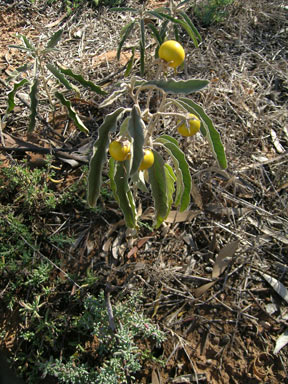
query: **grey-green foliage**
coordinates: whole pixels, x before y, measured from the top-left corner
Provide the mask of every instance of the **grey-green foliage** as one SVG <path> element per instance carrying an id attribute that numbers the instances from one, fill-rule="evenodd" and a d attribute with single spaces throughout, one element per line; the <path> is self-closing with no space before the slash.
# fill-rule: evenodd
<path id="1" fill-rule="evenodd" d="M 185 31 L 191 39 L 195 47 L 197 47 L 201 41 L 201 36 L 190 18 L 185 11 L 187 1 L 184 1 L 177 4 L 172 0 L 172 6 L 165 6 L 152 10 L 146 9 L 145 4 L 143 5 L 142 9 L 138 9 L 131 7 L 124 7 L 112 8 L 111 10 L 119 12 L 131 13 L 132 18 L 122 29 L 120 33 L 120 39 L 118 45 L 117 56 L 118 60 L 125 43 L 133 33 L 133 37 L 138 34 L 139 38 L 138 42 L 131 49 L 133 54 L 127 64 L 125 76 L 129 75 L 133 66 L 134 58 L 135 48 L 139 50 L 140 54 L 140 72 L 143 76 L 145 69 L 145 59 L 147 35 L 149 35 L 157 42 L 157 48 L 155 52 L 155 57 L 158 57 L 158 50 L 161 44 L 171 35 L 170 30 L 173 30 L 174 39 L 179 41 L 180 30 Z"/>
<path id="2" fill-rule="evenodd" d="M 141 369 L 143 362 L 143 358 L 146 358 L 138 346 L 136 341 L 139 337 L 147 339 L 148 338 L 154 339 L 156 343 L 160 343 L 164 341 L 164 333 L 146 317 L 140 309 L 140 292 L 134 293 L 127 298 L 122 297 L 116 300 L 113 306 L 113 312 L 116 330 L 114 334 L 109 324 L 109 319 L 103 291 L 98 297 L 90 296 L 84 300 L 84 310 L 77 326 L 85 333 L 97 338 L 99 345 L 97 352 L 99 357 L 98 368 L 89 368 L 87 364 L 80 363 L 75 357 L 71 356 L 66 362 L 59 359 L 52 359 L 42 365 L 44 376 L 48 374 L 56 377 L 60 383 L 71 384 L 115 384 L 127 382 L 127 375 L 133 380 L 133 374 L 137 372 Z"/>
<path id="3" fill-rule="evenodd" d="M 22 89 L 29 94 L 30 104 L 30 115 L 28 131 L 34 131 L 36 124 L 38 111 L 39 95 L 42 89 L 46 94 L 49 103 L 53 111 L 55 110 L 56 99 L 65 107 L 70 118 L 78 129 L 83 132 L 88 133 L 88 130 L 83 123 L 71 104 L 57 88 L 62 87 L 79 95 L 81 91 L 70 80 L 76 81 L 86 89 L 95 93 L 104 95 L 105 93 L 99 86 L 68 69 L 56 64 L 52 63 L 52 53 L 57 52 L 57 46 L 64 31 L 60 29 L 53 34 L 45 46 L 36 46 L 23 34 L 18 35 L 22 41 L 22 45 L 11 45 L 10 47 L 18 49 L 25 52 L 28 56 L 32 58 L 32 65 L 29 59 L 29 64 L 23 65 L 15 70 L 6 81 L 12 83 L 12 90 L 8 93 L 7 108 L 5 118 L 14 108 L 16 104 L 15 99 L 19 90 Z M 55 80 L 55 89 L 51 93 L 51 84 L 48 85 L 46 77 L 52 73 Z"/>

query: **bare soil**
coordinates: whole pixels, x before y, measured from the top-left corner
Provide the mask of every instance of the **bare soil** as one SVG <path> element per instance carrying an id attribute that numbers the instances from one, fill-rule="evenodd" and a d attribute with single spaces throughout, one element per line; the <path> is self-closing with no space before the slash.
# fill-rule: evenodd
<path id="1" fill-rule="evenodd" d="M 228 10 L 228 17 L 218 24 L 205 27 L 197 23 L 203 42 L 198 50 L 183 36 L 187 57 L 185 71 L 177 76 L 209 79 L 211 84 L 197 95 L 197 99 L 218 128 L 225 146 L 229 167 L 223 172 L 217 168 L 205 142 L 198 138 L 188 144 L 183 143 L 193 175 L 193 201 L 187 216 L 169 216 L 167 222 L 156 232 L 143 228 L 135 239 L 129 238 L 116 204 L 112 201 L 106 204 L 107 213 L 101 218 L 77 215 L 71 206 L 70 230 L 78 235 L 79 241 L 67 257 L 62 257 L 61 267 L 67 272 L 86 270 L 88 266 L 101 276 L 99 287 L 108 277 L 116 292 L 138 287 L 143 289 L 145 311 L 168 335 L 162 349 L 154 352 L 166 362 L 164 367 L 150 363 L 136 380 L 142 383 L 272 383 L 287 383 L 288 349 L 284 346 L 278 354 L 273 353 L 277 339 L 288 327 L 287 303 L 263 277 L 263 273 L 272 276 L 288 288 L 288 172 L 288 146 L 287 11 L 284 1 L 249 0 L 235 2 Z M 15 33 L 21 32 L 34 41 L 45 41 L 60 27 L 65 28 L 58 60 L 111 91 L 123 74 L 124 56 L 119 64 L 114 56 L 120 30 L 127 19 L 104 8 L 95 11 L 87 7 L 68 17 L 60 7 L 28 6 L 25 1 L 8 5 L 0 3 L 0 79 L 5 80 L 8 74 L 23 62 L 23 54 L 15 49 L 8 49 L 8 45 L 16 43 Z M 74 104 L 90 125 L 92 138 L 103 119 L 102 111 L 97 110 L 100 97 L 92 100 L 74 100 Z M 5 128 L 5 142 L 16 146 L 15 137 L 25 141 L 32 139 L 26 136 L 27 114 L 17 115 L 16 110 L 13 118 L 8 119 Z M 229 265 L 213 285 L 199 292 L 199 287 L 212 281 L 212 273 L 217 255 L 228 244 Z M 71 168 L 58 188 L 66 188 L 81 175 L 81 168 Z M 5 114 L 7 89 L 1 83 L 0 100 L 0 113 Z M 1 147 L 0 158 L 7 167 L 16 153 L 8 154 Z M 85 140 L 70 127 L 72 133 L 71 145 L 80 146 Z M 43 146 L 57 138 L 50 133 L 49 140 L 35 135 L 36 144 Z M 3 342 L 8 350 L 13 349 L 13 330 Z M 143 196 L 143 205 L 149 209 L 152 203 L 149 196 Z M 142 220 L 151 223 L 148 209 Z M 18 321 L 6 317 L 4 325 Z M 40 120 L 36 132 L 44 132 Z M 164 130 L 170 132 L 174 129 L 168 123 Z M 58 144 L 67 139 L 57 136 Z M 30 153 L 29 162 L 35 161 Z M 58 132 L 63 132 L 60 122 Z M 118 239 L 118 247 L 112 248 Z M 235 244 L 236 253 L 231 250 Z"/>

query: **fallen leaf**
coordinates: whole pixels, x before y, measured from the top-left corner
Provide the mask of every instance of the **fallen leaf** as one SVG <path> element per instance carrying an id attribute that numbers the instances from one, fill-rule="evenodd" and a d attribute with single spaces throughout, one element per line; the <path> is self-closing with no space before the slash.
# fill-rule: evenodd
<path id="1" fill-rule="evenodd" d="M 212 276 L 213 279 L 219 277 L 224 271 L 230 262 L 238 247 L 238 245 L 239 241 L 237 240 L 228 244 L 220 250 L 220 251 L 215 261 L 215 263 L 213 267 Z"/>
<path id="2" fill-rule="evenodd" d="M 201 212 L 200 210 L 194 211 L 187 211 L 181 212 L 174 210 L 172 212 L 171 210 L 165 221 L 165 222 L 170 223 L 189 222 L 194 218 L 198 216 Z"/>
<path id="3" fill-rule="evenodd" d="M 199 287 L 194 291 L 194 295 L 195 297 L 199 297 L 203 294 L 209 289 L 216 283 L 216 281 L 212 281 L 210 282 L 205 284 Z"/>
<path id="4" fill-rule="evenodd" d="M 260 272 L 259 272 L 262 277 L 267 281 L 278 294 L 288 303 L 288 291 L 286 287 L 278 280 L 267 274 Z"/>
<path id="5" fill-rule="evenodd" d="M 275 348 L 273 352 L 274 354 L 278 354 L 278 353 L 288 342 L 288 329 L 286 329 L 285 332 L 280 335 L 276 342 L 276 344 Z"/>

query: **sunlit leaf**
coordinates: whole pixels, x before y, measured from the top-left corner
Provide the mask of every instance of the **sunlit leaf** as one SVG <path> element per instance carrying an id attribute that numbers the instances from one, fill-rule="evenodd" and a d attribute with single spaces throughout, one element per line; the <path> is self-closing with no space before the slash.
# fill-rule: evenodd
<path id="1" fill-rule="evenodd" d="M 122 88 L 116 90 L 107 98 L 101 103 L 100 103 L 98 107 L 101 108 L 107 107 L 108 106 L 112 104 L 116 101 L 125 93 L 126 89 L 126 87 L 122 87 Z"/>
<path id="2" fill-rule="evenodd" d="M 152 34 L 157 42 L 158 42 L 159 45 L 161 45 L 163 41 L 158 30 L 157 29 L 154 25 L 155 24 L 150 23 L 146 25 L 148 26 L 147 27 L 151 30 Z"/>
<path id="3" fill-rule="evenodd" d="M 276 344 L 275 348 L 273 352 L 274 354 L 278 354 L 281 349 L 288 343 L 288 329 L 286 329 L 279 337 L 276 342 Z"/>
<path id="4" fill-rule="evenodd" d="M 20 36 L 23 41 L 24 44 L 26 48 L 27 48 L 32 51 L 35 51 L 35 47 L 25 35 L 18 33 L 17 36 Z"/>
<path id="5" fill-rule="evenodd" d="M 145 83 L 145 87 L 147 85 L 153 85 L 159 88 L 168 93 L 173 94 L 183 94 L 187 95 L 193 93 L 202 89 L 208 85 L 209 81 L 205 80 L 199 80 L 195 79 L 187 80 L 180 80 L 178 81 L 171 79 L 167 80 L 152 80 Z"/>
<path id="6" fill-rule="evenodd" d="M 172 168 L 169 164 L 166 163 L 165 165 L 166 185 L 167 200 L 168 208 L 168 212 L 170 212 L 172 206 L 173 200 L 173 195 L 175 191 L 175 182 L 177 178 L 176 177 Z"/>
<path id="7" fill-rule="evenodd" d="M 8 94 L 8 104 L 7 113 L 11 112 L 14 108 L 16 106 L 15 101 L 15 96 L 17 91 L 26 84 L 28 84 L 29 83 L 27 79 L 22 79 L 20 82 L 14 83 L 12 91 L 11 90 Z"/>
<path id="8" fill-rule="evenodd" d="M 109 132 L 115 130 L 116 126 L 117 120 L 123 112 L 124 108 L 119 108 L 112 113 L 107 115 L 104 120 L 98 131 L 98 138 L 95 143 L 93 149 L 93 153 L 90 162 L 88 178 L 88 203 L 91 207 L 95 207 L 97 200 L 99 196 L 100 190 L 102 183 L 102 172 L 104 164 L 107 158 L 107 150 L 109 143 Z"/>
<path id="9" fill-rule="evenodd" d="M 58 65 L 59 70 L 64 74 L 67 76 L 71 77 L 75 80 L 77 81 L 86 88 L 98 94 L 105 95 L 106 93 L 101 87 L 95 84 L 91 81 L 85 79 L 79 74 L 75 74 L 71 69 L 62 67 L 63 66 Z"/>
<path id="10" fill-rule="evenodd" d="M 191 100 L 187 98 L 181 98 L 177 100 L 180 105 L 190 113 L 196 114 L 202 122 L 204 126 L 205 131 L 204 135 L 207 139 L 209 143 L 215 158 L 218 162 L 219 166 L 223 169 L 227 169 L 227 162 L 224 147 L 222 143 L 221 138 L 219 132 L 215 128 L 211 119 L 207 116 L 202 107 L 195 103 Z"/>
<path id="11" fill-rule="evenodd" d="M 119 61 L 120 57 L 121 51 L 124 44 L 127 39 L 132 31 L 134 26 L 135 22 L 133 19 L 132 21 L 125 25 L 121 32 L 121 37 L 120 41 L 118 45 L 117 54 L 117 58 Z"/>
<path id="12" fill-rule="evenodd" d="M 201 43 L 202 39 L 202 38 L 199 32 L 192 21 L 187 14 L 183 11 L 179 12 L 179 13 L 190 27 L 193 30 L 194 34 Z"/>
<path id="13" fill-rule="evenodd" d="M 55 48 L 56 44 L 57 45 L 61 38 L 63 31 L 61 28 L 60 30 L 59 30 L 53 34 L 53 35 L 48 42 L 46 46 L 46 48 Z"/>
<path id="14" fill-rule="evenodd" d="M 80 93 L 79 89 L 73 84 L 68 81 L 56 67 L 49 63 L 46 64 L 46 65 L 49 71 L 58 79 L 60 83 L 66 87 L 66 89 L 70 90 L 74 90 L 78 94 Z"/>
<path id="15" fill-rule="evenodd" d="M 137 13 L 138 11 L 137 9 L 129 7 L 113 7 L 109 9 L 111 10 L 109 11 L 122 12 L 132 12 Z"/>
<path id="16" fill-rule="evenodd" d="M 59 92 L 55 92 L 55 95 L 62 104 L 63 105 L 65 106 L 68 112 L 69 117 L 74 123 L 79 130 L 85 133 L 89 133 L 88 129 L 86 127 L 72 106 L 70 101 L 65 98 L 64 95 Z"/>

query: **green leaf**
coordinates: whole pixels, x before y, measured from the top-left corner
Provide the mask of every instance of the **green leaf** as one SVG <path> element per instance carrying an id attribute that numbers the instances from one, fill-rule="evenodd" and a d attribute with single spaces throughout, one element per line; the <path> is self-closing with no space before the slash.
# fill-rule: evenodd
<path id="1" fill-rule="evenodd" d="M 159 88 L 168 93 L 175 94 L 183 94 L 187 95 L 195 92 L 200 90 L 205 87 L 206 87 L 209 82 L 206 80 L 199 80 L 195 79 L 189 80 L 182 80 L 178 81 L 171 79 L 167 80 L 154 80 L 146 82 L 144 85 L 153 85 Z"/>
<path id="2" fill-rule="evenodd" d="M 134 63 L 135 51 L 135 47 L 133 47 L 132 50 L 132 54 L 128 62 L 127 61 L 127 65 L 124 75 L 124 77 L 128 77 L 130 74 Z"/>
<path id="3" fill-rule="evenodd" d="M 133 140 L 133 151 L 132 166 L 130 172 L 131 176 L 132 175 L 137 172 L 142 161 L 144 153 L 143 154 L 144 136 L 145 125 L 139 112 L 138 107 L 134 106 L 131 112 L 131 116 L 129 120 L 128 131 L 130 135 Z"/>
<path id="4" fill-rule="evenodd" d="M 146 25 L 148 26 L 147 27 L 151 30 L 152 34 L 157 42 L 158 42 L 159 45 L 161 45 L 163 41 L 158 30 L 157 29 L 154 25 L 155 24 L 150 23 Z"/>
<path id="5" fill-rule="evenodd" d="M 185 156 L 181 149 L 176 145 L 170 141 L 164 138 L 159 137 L 156 142 L 163 143 L 164 147 L 171 157 L 174 165 L 177 177 L 177 189 L 175 201 L 175 205 L 178 206 L 180 203 L 180 212 L 184 211 L 188 206 L 190 202 L 190 194 L 192 185 L 192 181 L 190 173 L 188 164 L 185 158 Z"/>
<path id="6" fill-rule="evenodd" d="M 167 199 L 166 182 L 166 175 L 164 165 L 165 164 L 161 156 L 153 149 L 154 159 L 154 163 L 151 168 L 148 169 L 149 177 L 149 181 L 151 185 L 152 196 L 153 198 L 156 212 L 154 225 L 157 229 L 165 219 L 169 212 L 169 208 Z"/>
<path id="7" fill-rule="evenodd" d="M 70 69 L 67 69 L 59 65 L 58 66 L 59 70 L 64 74 L 67 76 L 71 77 L 75 80 L 77 81 L 86 88 L 98 94 L 104 95 L 108 94 L 106 92 L 102 90 L 100 86 L 98 86 L 92 82 L 83 78 L 82 75 L 76 74 Z"/>
<path id="8" fill-rule="evenodd" d="M 181 16 L 186 22 L 190 27 L 193 30 L 194 34 L 201 43 L 202 39 L 202 38 L 200 34 L 192 21 L 187 14 L 183 11 L 179 12 L 179 13 Z"/>
<path id="9" fill-rule="evenodd" d="M 118 45 L 117 54 L 117 58 L 119 61 L 120 57 L 121 51 L 124 44 L 126 40 L 129 36 L 129 35 L 133 29 L 135 22 L 133 19 L 132 21 L 125 25 L 120 34 L 121 37 L 120 41 Z"/>
<path id="10" fill-rule="evenodd" d="M 37 108 L 38 102 L 37 96 L 38 90 L 38 86 L 39 82 L 37 78 L 35 78 L 34 82 L 31 88 L 30 94 L 29 94 L 31 102 L 30 109 L 31 111 L 30 116 L 30 120 L 29 124 L 28 131 L 31 132 L 34 130 L 36 123 Z"/>
<path id="11" fill-rule="evenodd" d="M 206 137 L 204 133 L 204 135 L 207 139 L 210 145 L 215 158 L 218 162 L 219 166 L 223 169 L 227 169 L 227 161 L 223 144 L 222 143 L 221 138 L 219 132 L 215 128 L 211 119 L 207 116 L 202 107 L 195 103 L 191 100 L 187 98 L 181 98 L 177 100 L 177 101 L 182 107 L 190 113 L 196 114 L 201 120 L 205 129 Z"/>
<path id="12" fill-rule="evenodd" d="M 136 224 L 135 217 L 136 219 L 136 211 L 133 196 L 130 189 L 128 182 L 128 176 L 126 168 L 123 162 L 117 162 L 116 167 L 115 180 L 117 200 L 122 211 L 124 215 L 125 221 L 127 226 L 131 228 L 135 228 Z"/>
<path id="13" fill-rule="evenodd" d="M 159 12 L 159 16 L 172 22 L 179 25 L 187 32 L 189 36 L 192 40 L 196 48 L 197 46 L 198 48 L 198 43 L 197 38 L 193 30 L 190 26 L 186 21 L 177 19 L 169 15 L 162 13 Z"/>
<path id="14" fill-rule="evenodd" d="M 167 140 L 173 143 L 174 144 L 179 147 L 179 145 L 177 139 L 174 138 L 169 135 L 165 134 L 163 135 L 161 135 L 160 138 L 163 139 Z"/>
<path id="15" fill-rule="evenodd" d="M 19 34 L 16 35 L 19 36 L 20 36 L 23 41 L 24 44 L 26 48 L 32 51 L 35 51 L 35 47 L 34 46 L 25 35 L 19 33 Z"/>
<path id="16" fill-rule="evenodd" d="M 15 101 L 15 96 L 17 91 L 26 84 L 29 83 L 27 79 L 22 79 L 20 82 L 16 83 L 14 83 L 13 89 L 8 94 L 8 104 L 7 113 L 11 112 L 14 108 L 16 106 Z"/>
<path id="17" fill-rule="evenodd" d="M 162 40 L 162 42 L 164 41 L 166 36 L 167 30 L 168 20 L 166 20 L 162 23 L 160 31 L 160 36 Z"/>
<path id="18" fill-rule="evenodd" d="M 21 46 L 15 45 L 9 45 L 9 48 L 14 48 L 27 52 L 33 53 L 35 51 L 33 50 L 32 49 Z"/>
<path id="19" fill-rule="evenodd" d="M 173 25 L 174 32 L 175 40 L 179 42 L 179 35 L 178 26 L 177 25 Z"/>
<path id="20" fill-rule="evenodd" d="M 115 183 L 116 161 L 111 157 L 110 156 L 109 163 L 109 169 L 108 174 L 110 182 L 110 186 L 115 199 L 119 206 L 119 199 L 117 193 L 116 183 Z"/>
<path id="21" fill-rule="evenodd" d="M 57 45 L 61 38 L 63 31 L 61 28 L 60 30 L 59 30 L 53 34 L 53 35 L 48 42 L 46 46 L 46 49 L 55 48 L 56 44 Z"/>
<path id="22" fill-rule="evenodd" d="M 56 67 L 49 63 L 46 64 L 46 65 L 49 71 L 58 79 L 60 83 L 66 87 L 66 89 L 70 90 L 74 90 L 77 94 L 80 94 L 80 92 L 78 88 L 73 84 L 70 83 L 62 74 Z"/>
<path id="23" fill-rule="evenodd" d="M 72 106 L 70 101 L 65 98 L 60 92 L 55 92 L 55 95 L 56 97 L 67 109 L 69 117 L 74 123 L 79 130 L 87 134 L 89 133 L 88 129 L 86 127 L 79 117 L 78 115 Z"/>
<path id="24" fill-rule="evenodd" d="M 117 121 L 120 116 L 124 110 L 124 108 L 119 108 L 112 113 L 107 115 L 106 116 L 103 123 L 100 127 L 98 131 L 99 136 L 95 143 L 93 149 L 93 153 L 90 162 L 88 178 L 88 203 L 91 207 L 95 207 L 97 200 L 99 196 L 100 190 L 102 183 L 102 172 L 104 164 L 107 158 L 107 153 L 106 153 L 109 143 L 109 132 L 114 131 L 116 128 Z"/>
<path id="25" fill-rule="evenodd" d="M 117 90 L 116 90 L 107 98 L 101 103 L 100 103 L 98 107 L 101 108 L 106 107 L 112 104 L 122 96 L 126 91 L 126 86 L 125 86 L 121 88 Z"/>
<path id="26" fill-rule="evenodd" d="M 142 18 L 140 21 L 140 30 L 141 34 L 140 45 L 140 71 L 142 77 L 144 75 L 145 67 L 145 30 L 144 21 Z"/>
<path id="27" fill-rule="evenodd" d="M 168 210 L 167 215 L 169 214 L 173 201 L 173 195 L 175 191 L 175 182 L 177 179 L 175 175 L 171 166 L 166 163 L 164 166 L 165 166 L 166 186 L 167 186 L 166 191 L 167 189 L 167 198 Z"/>

